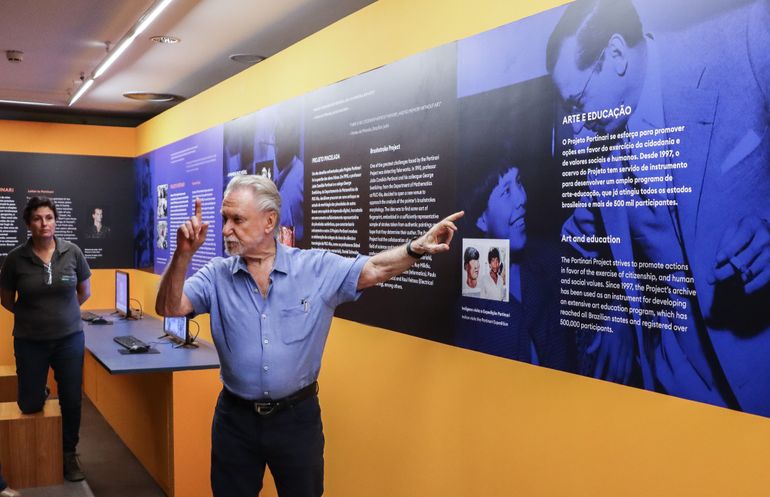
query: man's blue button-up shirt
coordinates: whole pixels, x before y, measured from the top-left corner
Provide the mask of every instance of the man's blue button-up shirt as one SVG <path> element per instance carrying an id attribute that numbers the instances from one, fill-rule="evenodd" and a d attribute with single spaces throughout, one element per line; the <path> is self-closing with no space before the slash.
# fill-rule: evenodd
<path id="1" fill-rule="evenodd" d="M 211 331 L 221 364 L 221 377 L 226 388 L 238 396 L 249 399 L 281 399 L 310 384 L 318 377 L 323 352 L 335 306 L 358 298 L 357 283 L 367 257 L 345 258 L 327 251 L 290 248 L 278 243 L 267 296 L 263 298 L 242 257 L 214 258 L 185 282 L 184 293 L 192 303 L 195 314 L 210 313 Z"/>

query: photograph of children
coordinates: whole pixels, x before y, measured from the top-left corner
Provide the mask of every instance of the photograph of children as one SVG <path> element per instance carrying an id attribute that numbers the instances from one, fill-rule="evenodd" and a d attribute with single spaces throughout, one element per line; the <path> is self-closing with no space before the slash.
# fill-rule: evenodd
<path id="1" fill-rule="evenodd" d="M 476 239 L 463 239 L 462 282 L 462 296 L 502 302 L 508 302 L 509 294 L 507 283 L 508 266 L 507 262 L 508 240 Z"/>
<path id="2" fill-rule="evenodd" d="M 167 217 L 168 213 L 168 184 L 157 185 L 157 218 L 159 219 Z"/>
<path id="3" fill-rule="evenodd" d="M 481 290 L 478 281 L 480 270 L 480 254 L 478 248 L 470 244 L 478 240 L 467 239 L 463 241 L 463 268 L 461 273 L 462 277 L 462 295 L 468 297 L 481 298 Z"/>

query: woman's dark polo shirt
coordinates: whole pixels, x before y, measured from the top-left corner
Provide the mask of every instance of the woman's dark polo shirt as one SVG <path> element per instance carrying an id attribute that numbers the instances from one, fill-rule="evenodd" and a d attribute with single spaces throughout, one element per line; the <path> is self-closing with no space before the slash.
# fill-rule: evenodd
<path id="1" fill-rule="evenodd" d="M 50 285 L 48 282 L 48 273 L 43 262 L 33 253 L 31 240 L 13 249 L 8 255 L 0 273 L 0 287 L 17 292 L 18 297 L 14 306 L 14 337 L 35 340 L 47 340 L 60 338 L 82 330 L 82 324 L 76 289 L 77 284 L 87 279 L 92 275 L 81 249 L 71 242 L 55 238 L 56 248 L 52 256 Z"/>

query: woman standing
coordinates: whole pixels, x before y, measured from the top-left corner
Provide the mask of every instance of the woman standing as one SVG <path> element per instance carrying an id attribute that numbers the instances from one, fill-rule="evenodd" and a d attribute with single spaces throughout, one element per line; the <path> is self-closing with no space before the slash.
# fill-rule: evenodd
<path id="1" fill-rule="evenodd" d="M 46 383 L 49 366 L 53 369 L 57 384 L 62 416 L 64 463 L 64 477 L 71 482 L 85 479 L 75 452 L 78 441 L 81 415 L 81 393 L 84 347 L 84 340 L 79 306 L 90 297 L 90 269 L 81 250 L 73 243 L 54 237 L 58 215 L 55 204 L 48 197 L 31 197 L 24 210 L 23 217 L 31 236 L 26 243 L 15 248 L 9 253 L 0 273 L 0 303 L 14 315 L 14 344 L 18 381 L 18 406 L 24 414 L 42 411 L 47 395 Z"/>

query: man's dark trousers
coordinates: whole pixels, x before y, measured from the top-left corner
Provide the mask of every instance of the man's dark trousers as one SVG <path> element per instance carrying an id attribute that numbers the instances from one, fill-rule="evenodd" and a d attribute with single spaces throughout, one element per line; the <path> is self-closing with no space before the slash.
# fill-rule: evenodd
<path id="1" fill-rule="evenodd" d="M 252 404 L 223 390 L 218 399 L 212 427 L 212 456 L 211 473 L 212 489 L 215 497 L 254 497 L 261 489 L 266 464 L 271 470 L 280 497 L 320 497 L 323 493 L 323 460 L 324 440 L 318 396 L 313 395 L 293 405 L 284 407 L 267 415 L 258 414 Z"/>

